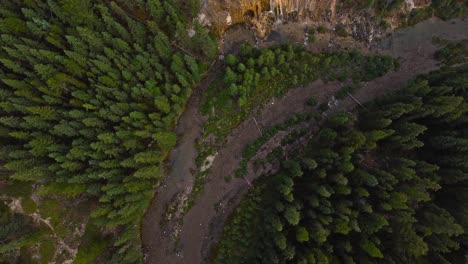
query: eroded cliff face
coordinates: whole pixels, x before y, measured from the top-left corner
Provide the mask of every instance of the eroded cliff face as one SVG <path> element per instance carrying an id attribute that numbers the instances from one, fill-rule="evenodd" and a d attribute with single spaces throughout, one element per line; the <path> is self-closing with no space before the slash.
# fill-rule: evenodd
<path id="1" fill-rule="evenodd" d="M 232 24 L 248 22 L 249 23 L 254 23 L 268 17 L 276 22 L 281 21 L 318 20 L 323 20 L 330 16 L 334 9 L 335 0 L 207 0 L 202 3 L 201 15 L 201 19 L 206 24 L 210 24 L 219 32 L 223 32 L 228 26 Z"/>
<path id="2" fill-rule="evenodd" d="M 267 36 L 274 25 L 279 23 L 294 22 L 305 24 L 320 24 L 332 29 L 338 24 L 344 25 L 349 34 L 362 40 L 372 40 L 373 36 L 379 29 L 380 25 L 376 25 L 375 20 L 371 19 L 372 14 L 368 12 L 364 12 L 356 10 L 343 8 L 341 4 L 344 0 L 205 0 L 202 3 L 199 19 L 203 24 L 212 26 L 217 33 L 222 33 L 231 25 L 239 23 L 247 23 L 252 25 L 256 29 L 257 35 L 260 38 Z M 401 22 L 399 18 L 404 16 L 412 9 L 427 5 L 431 0 L 405 0 L 405 4 L 398 10 L 388 17 L 387 21 L 390 29 L 400 26 Z"/>

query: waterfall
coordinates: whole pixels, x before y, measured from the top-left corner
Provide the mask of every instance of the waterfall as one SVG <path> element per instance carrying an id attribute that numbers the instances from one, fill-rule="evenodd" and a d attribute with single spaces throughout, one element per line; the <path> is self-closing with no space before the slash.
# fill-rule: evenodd
<path id="1" fill-rule="evenodd" d="M 270 11 L 273 15 L 275 19 L 276 22 L 281 22 L 281 20 L 284 16 L 283 9 L 283 0 L 270 0 Z"/>
<path id="2" fill-rule="evenodd" d="M 283 19 L 284 18 L 283 13 L 283 3 L 282 2 L 284 1 L 280 0 L 279 1 L 279 8 L 281 19 Z"/>
<path id="3" fill-rule="evenodd" d="M 270 0 L 269 3 L 270 5 L 269 12 L 272 13 L 276 21 L 280 22 L 287 19 L 288 14 L 295 12 L 297 12 L 297 15 L 300 16 L 306 14 L 307 11 L 313 10 L 313 6 L 316 6 L 317 2 L 327 2 L 324 0 L 318 0 L 320 1 L 314 0 Z M 410 0 L 405 0 L 408 1 Z"/>

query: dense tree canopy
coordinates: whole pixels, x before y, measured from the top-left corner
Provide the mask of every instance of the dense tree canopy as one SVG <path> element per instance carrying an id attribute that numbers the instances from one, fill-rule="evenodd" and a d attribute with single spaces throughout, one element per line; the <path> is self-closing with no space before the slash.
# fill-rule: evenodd
<path id="1" fill-rule="evenodd" d="M 68 192 L 74 196 L 81 192 L 99 199 L 99 206 L 92 214 L 103 227 L 124 227 L 117 242 L 119 263 L 141 261 L 139 234 L 139 222 L 153 195 L 154 188 L 162 175 L 162 162 L 176 142 L 172 129 L 187 100 L 205 67 L 203 61 L 209 61 L 216 52 L 216 42 L 209 37 L 205 29 L 187 19 L 187 12 L 174 1 L 129 1 L 125 0 L 113 1 L 30 1 L 14 0 L 0 2 L 0 131 L 0 159 L 5 169 L 11 170 L 10 181 L 21 181 L 46 187 L 52 194 Z M 186 34 L 190 26 L 197 33 L 191 38 Z"/>
<path id="2" fill-rule="evenodd" d="M 104 253 L 106 260 L 112 263 L 142 263 L 140 222 L 157 186 L 164 175 L 163 164 L 169 152 L 178 143 L 173 128 L 194 88 L 200 81 L 217 52 L 216 40 L 195 18 L 200 1 L 152 0 L 4 0 L 0 5 L 0 200 L 20 202 L 17 214 L 0 203 L 0 263 L 30 262 L 30 254 L 45 264 L 55 258 L 52 238 L 62 241 L 66 233 L 80 233 L 75 263 L 87 263 L 98 257 L 111 240 L 113 246 Z M 437 73 L 410 86 L 405 97 L 393 97 L 357 119 L 343 113 L 330 119 L 327 129 L 323 129 L 305 158 L 286 162 L 282 173 L 274 177 L 275 188 L 259 187 L 256 191 L 265 214 L 251 213 L 264 236 L 250 237 L 250 225 L 245 232 L 250 240 L 242 241 L 241 245 L 265 254 L 258 258 L 248 254 L 241 256 L 254 262 L 261 257 L 272 262 L 291 260 L 319 262 L 341 258 L 351 263 L 355 259 L 371 261 L 390 254 L 395 260 L 453 259 L 461 256 L 447 254 L 466 245 L 463 202 L 456 208 L 449 201 L 464 201 L 463 193 L 466 176 L 466 80 L 455 76 L 462 76 L 466 68 Z M 294 87 L 316 79 L 366 81 L 382 75 L 397 66 L 395 60 L 386 56 L 365 56 L 356 52 L 313 55 L 302 49 L 288 46 L 259 50 L 245 44 L 237 56 L 227 55 L 225 71 L 218 83 L 226 89 L 210 89 L 205 99 L 205 113 L 211 112 L 206 131 L 210 133 L 219 128 L 223 137 L 256 107 Z M 88 201 L 78 221 L 87 222 L 86 230 L 81 233 L 60 224 L 74 217 L 62 218 L 61 212 L 77 209 L 64 207 Z M 446 10 L 447 17 L 465 13 L 464 5 L 433 0 L 435 10 Z M 438 54 L 447 61 L 459 63 L 460 59 L 451 52 Z M 386 1 L 384 9 L 396 9 L 403 1 Z M 218 259 L 223 263 L 230 250 L 222 246 Z M 360 242 L 358 247 L 351 246 L 349 236 Z M 39 217 L 38 223 L 31 222 L 31 216 Z M 441 150 L 451 155 L 439 157 Z M 17 186 L 28 188 L 17 193 Z"/>
<path id="3" fill-rule="evenodd" d="M 448 67 L 412 82 L 408 87 L 397 93 L 371 103 L 357 116 L 347 113 L 339 113 L 329 118 L 320 131 L 293 159 L 283 162 L 282 171 L 274 176 L 266 176 L 241 204 L 226 227 L 214 259 L 216 263 L 463 263 L 468 249 L 468 224 L 466 217 L 468 202 L 465 192 L 468 185 L 467 149 L 468 109 L 468 66 Z"/>

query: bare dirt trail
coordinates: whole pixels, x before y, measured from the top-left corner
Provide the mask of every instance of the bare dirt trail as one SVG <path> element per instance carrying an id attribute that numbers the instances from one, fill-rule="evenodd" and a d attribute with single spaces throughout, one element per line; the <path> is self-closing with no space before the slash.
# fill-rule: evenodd
<path id="1" fill-rule="evenodd" d="M 184 134 L 178 146 L 171 154 L 173 169 L 166 182 L 161 185 L 143 223 L 142 234 L 147 263 L 164 264 L 180 263 L 187 264 L 197 264 L 206 259 L 210 249 L 220 236 L 224 222 L 248 190 L 249 184 L 245 179 L 234 179 L 227 183 L 223 177 L 233 174 L 239 163 L 244 147 L 258 137 L 259 133 L 253 119 L 247 120 L 234 130 L 224 148 L 221 149 L 212 166 L 202 193 L 184 217 L 180 232 L 180 239 L 177 245 L 173 242 L 169 234 L 159 227 L 159 223 L 164 214 L 165 206 L 177 192 L 192 187 L 193 179 L 189 168 L 195 168 L 194 159 L 196 155 L 194 144 L 201 130 L 201 117 L 199 111 L 199 94 L 192 98 L 178 125 L 177 132 Z M 429 72 L 438 68 L 437 62 L 433 58 L 436 48 L 431 41 L 434 36 L 449 39 L 457 39 L 468 38 L 468 21 L 458 20 L 444 22 L 437 19 L 431 19 L 413 27 L 399 31 L 378 43 L 372 50 L 373 52 L 389 54 L 400 58 L 401 67 L 396 71 L 370 82 L 364 84 L 353 96 L 363 103 L 401 87 L 417 75 Z M 318 80 L 307 86 L 294 89 L 281 99 L 277 99 L 264 107 L 255 117 L 262 127 L 266 128 L 284 121 L 292 114 L 305 112 L 310 110 L 305 103 L 312 95 L 320 101 L 327 101 L 342 85 L 338 82 L 324 83 Z M 357 105 L 352 99 L 346 98 L 333 111 L 342 110 L 349 111 Z M 257 176 L 250 172 L 246 178 L 251 182 Z"/>

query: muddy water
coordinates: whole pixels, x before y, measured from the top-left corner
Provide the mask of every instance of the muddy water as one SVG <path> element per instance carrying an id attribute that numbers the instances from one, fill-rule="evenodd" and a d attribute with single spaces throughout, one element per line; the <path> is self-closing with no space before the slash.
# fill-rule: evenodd
<path id="1" fill-rule="evenodd" d="M 229 138 L 229 143 L 222 149 L 214 162 L 202 195 L 196 200 L 195 204 L 185 216 L 180 231 L 180 241 L 176 245 L 165 228 L 161 228 L 159 224 L 164 214 L 165 206 L 177 193 L 185 190 L 193 185 L 193 176 L 190 172 L 190 168 L 195 168 L 195 140 L 199 137 L 202 124 L 199 108 L 200 93 L 195 93 L 190 102 L 177 127 L 177 133 L 182 136 L 179 145 L 171 152 L 170 161 L 173 167 L 165 182 L 159 188 L 143 222 L 142 237 L 147 263 L 164 264 L 178 263 L 196 264 L 201 263 L 206 257 L 210 248 L 219 238 L 225 220 L 246 192 L 249 184 L 243 179 L 235 179 L 230 182 L 224 181 L 224 176 L 230 174 L 236 169 L 244 146 L 256 138 L 257 128 L 250 119 L 241 124 Z M 444 22 L 434 18 L 410 28 L 401 30 L 386 38 L 372 47 L 371 52 L 390 54 L 400 58 L 401 66 L 399 70 L 367 83 L 354 95 L 359 101 L 366 102 L 400 87 L 417 75 L 437 69 L 438 65 L 433 56 L 437 48 L 431 42 L 433 37 L 452 39 L 468 38 L 468 20 L 456 20 Z M 276 100 L 262 111 L 263 125 L 267 127 L 284 120 L 289 114 L 308 111 L 305 102 L 312 95 L 324 102 L 342 85 L 338 83 L 325 84 L 318 81 L 310 85 L 293 90 L 280 100 Z M 231 42 L 224 45 L 233 46 L 245 40 L 241 37 L 247 33 L 246 39 L 252 41 L 252 36 L 242 29 L 229 35 L 225 38 Z M 357 105 L 354 101 L 347 99 L 340 102 L 337 110 L 350 110 Z M 206 87 L 216 75 L 212 73 L 201 86 Z M 215 205 L 222 205 L 220 210 L 215 210 Z M 257 175 L 249 175 L 250 182 Z"/>

